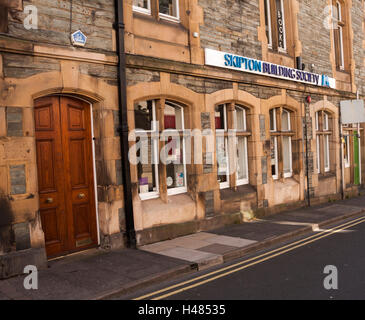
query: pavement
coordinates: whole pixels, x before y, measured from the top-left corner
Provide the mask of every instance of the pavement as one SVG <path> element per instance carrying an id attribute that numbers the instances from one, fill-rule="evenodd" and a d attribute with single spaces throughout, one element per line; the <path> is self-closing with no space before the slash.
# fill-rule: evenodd
<path id="1" fill-rule="evenodd" d="M 0 300 L 12 299 L 41 300 L 51 300 L 55 299 L 68 300 L 82 299 L 87 300 L 107 299 L 116 295 L 124 294 L 180 276 L 206 269 L 263 249 L 270 246 L 325 227 L 330 224 L 365 213 L 365 196 L 281 213 L 266 218 L 228 226 L 208 232 L 202 232 L 174 239 L 140 247 L 139 250 L 125 249 L 109 251 L 94 249 L 50 261 L 47 270 L 38 270 L 38 290 L 25 290 L 23 283 L 25 276 L 20 276 L 0 281 Z"/>

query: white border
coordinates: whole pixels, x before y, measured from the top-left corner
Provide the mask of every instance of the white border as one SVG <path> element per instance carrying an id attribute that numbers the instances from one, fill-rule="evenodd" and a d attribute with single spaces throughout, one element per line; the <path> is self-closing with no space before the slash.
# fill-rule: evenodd
<path id="1" fill-rule="evenodd" d="M 132 4 L 133 11 L 138 12 L 144 14 L 151 15 L 151 5 L 150 1 L 152 0 L 147 0 L 148 2 L 148 8 L 146 9 L 147 8 L 143 8 L 133 5 Z"/>
<path id="2" fill-rule="evenodd" d="M 180 21 L 180 15 L 179 4 L 179 0 L 171 0 L 175 2 L 176 8 L 176 16 L 172 16 L 167 14 L 161 13 L 159 13 L 159 17 L 162 19 L 167 20 L 173 22 L 179 23 Z"/>

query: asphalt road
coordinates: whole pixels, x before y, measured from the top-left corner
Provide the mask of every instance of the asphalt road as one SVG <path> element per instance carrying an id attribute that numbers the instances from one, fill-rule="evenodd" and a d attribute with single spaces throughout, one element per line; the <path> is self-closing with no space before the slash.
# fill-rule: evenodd
<path id="1" fill-rule="evenodd" d="M 128 297 L 119 297 L 119 299 L 133 299 L 131 298 L 178 300 L 229 300 L 274 299 L 365 299 L 365 217 L 358 218 L 341 222 L 342 226 L 334 233 L 321 230 L 306 236 L 242 259 L 199 273 L 152 287 Z M 323 272 L 327 265 L 336 266 L 338 274 L 338 289 L 327 290 L 324 286 L 324 279 L 330 275 Z M 330 228 L 337 228 L 339 224 Z M 334 276 L 331 270 L 330 276 Z"/>

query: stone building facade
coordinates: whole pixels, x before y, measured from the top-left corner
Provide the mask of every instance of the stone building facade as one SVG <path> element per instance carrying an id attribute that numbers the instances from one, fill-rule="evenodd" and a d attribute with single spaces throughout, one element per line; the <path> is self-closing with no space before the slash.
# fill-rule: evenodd
<path id="1" fill-rule="evenodd" d="M 13 0 L 0 2 L 1 21 L 0 26 L 0 243 L 0 278 L 23 272 L 24 263 L 42 265 L 51 257 L 99 245 L 105 248 L 116 248 L 125 246 L 124 232 L 125 226 L 119 131 L 119 114 L 116 41 L 114 26 L 115 14 L 114 1 L 71 1 Z M 73 46 L 70 35 L 79 30 L 88 38 L 84 47 Z M 28 30 L 26 23 L 35 27 Z M 37 19 L 29 19 L 33 13 Z"/>
<path id="2" fill-rule="evenodd" d="M 364 177 L 364 152 L 360 152 L 364 144 L 362 124 L 340 126 L 340 101 L 364 98 L 364 1 L 240 0 L 208 1 L 204 0 L 140 1 L 126 0 L 125 8 L 129 129 L 139 128 L 142 109 L 145 117 L 159 121 L 159 129 L 182 129 L 175 123 L 171 126 L 171 105 L 175 110 L 175 121 L 184 113 L 184 129 L 209 129 L 214 132 L 213 149 L 202 146 L 202 164 L 186 164 L 186 168 L 170 165 L 132 166 L 134 214 L 138 243 L 144 244 L 247 219 L 306 205 L 309 199 L 311 204 L 334 200 L 357 194 Z M 327 75 L 336 86 L 319 86 L 242 71 L 243 67 L 229 68 L 208 63 L 206 49 L 252 59 L 321 75 Z M 219 134 L 226 136 L 229 129 L 236 129 L 239 144 L 229 154 L 229 145 Z M 169 140 L 160 142 L 155 147 L 151 137 L 150 148 L 160 152 Z M 238 163 L 236 172 L 224 173 L 227 163 Z M 178 182 L 177 174 L 185 176 L 187 180 Z M 245 127 L 238 128 L 243 113 Z M 181 148 L 177 155 L 186 152 Z"/>
<path id="3" fill-rule="evenodd" d="M 151 163 L 145 165 L 131 165 L 134 222 L 138 245 L 145 244 L 277 212 L 286 209 L 306 205 L 308 196 L 313 204 L 356 194 L 365 178 L 363 125 L 341 127 L 340 122 L 340 101 L 364 97 L 365 25 L 364 1 L 254 0 L 207 0 L 123 0 L 124 9 L 128 118 L 129 130 L 146 129 L 150 155 L 157 155 L 170 140 L 162 141 L 151 136 L 155 131 L 174 130 L 181 135 L 188 130 L 213 132 L 192 154 L 200 163 L 187 163 L 187 142 L 182 138 L 180 146 L 168 152 L 169 164 Z M 22 262 L 43 265 L 47 258 L 92 247 L 117 248 L 125 245 L 125 220 L 121 155 L 119 134 L 118 61 L 116 45 L 114 1 L 86 1 L 2 0 L 0 7 L 0 260 L 13 262 L 12 267 L 0 269 L 0 276 L 5 277 L 21 270 Z M 321 86 L 265 75 L 207 65 L 206 48 L 294 69 L 302 69 L 299 56 L 307 73 L 325 75 L 336 80 L 336 88 Z M 85 47 L 75 47 L 70 35 L 79 30 L 87 37 Z M 37 29 L 27 29 L 24 24 L 35 7 L 37 11 Z M 339 9 L 335 29 L 329 19 L 328 5 Z M 237 145 L 227 141 L 230 129 L 237 133 Z M 159 130 L 150 126 L 151 119 L 159 121 Z M 130 147 L 136 144 L 131 137 Z"/>

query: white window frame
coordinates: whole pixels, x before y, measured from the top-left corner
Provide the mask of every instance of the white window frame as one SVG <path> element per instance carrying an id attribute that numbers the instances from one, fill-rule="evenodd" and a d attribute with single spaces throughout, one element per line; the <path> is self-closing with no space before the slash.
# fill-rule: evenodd
<path id="1" fill-rule="evenodd" d="M 175 195 L 188 192 L 187 191 L 187 187 L 186 166 L 186 153 L 185 140 L 184 135 L 182 139 L 183 158 L 184 178 L 184 187 L 167 188 L 167 195 Z M 184 107 L 178 104 L 174 103 L 170 101 L 165 101 L 165 105 L 168 104 L 174 107 L 182 109 L 181 110 L 181 116 L 182 128 L 178 130 L 177 129 L 175 129 L 183 134 L 184 134 L 185 127 L 184 120 Z"/>
<path id="2" fill-rule="evenodd" d="M 176 8 L 176 16 L 177 17 L 162 13 L 159 13 L 159 17 L 162 19 L 167 20 L 172 22 L 176 22 L 179 23 L 180 21 L 180 15 L 179 0 L 171 0 L 175 2 Z M 159 3 L 158 4 L 159 6 Z"/>
<path id="3" fill-rule="evenodd" d="M 347 145 L 346 143 L 347 153 L 347 158 L 344 157 L 344 162 L 345 168 L 349 168 L 350 166 L 350 136 L 348 132 L 344 135 L 344 140 L 345 138 Z"/>
<path id="4" fill-rule="evenodd" d="M 268 32 L 269 36 L 267 40 L 268 42 L 268 48 L 272 49 L 272 33 L 271 16 L 271 9 L 270 0 L 264 0 L 265 2 L 267 16 L 268 28 Z M 266 18 L 265 16 L 265 20 L 266 22 Z"/>
<path id="5" fill-rule="evenodd" d="M 148 8 L 146 9 L 147 8 L 143 8 L 133 5 L 132 8 L 133 6 L 133 11 L 149 15 L 151 15 L 151 0 L 147 0 L 148 4 Z"/>
<path id="6" fill-rule="evenodd" d="M 317 173 L 320 174 L 320 135 L 316 134 L 316 145 L 317 159 L 316 164 L 317 162 Z M 319 131 L 319 112 L 318 110 L 315 114 L 315 130 L 318 131 Z"/>
<path id="7" fill-rule="evenodd" d="M 279 176 L 278 167 L 278 141 L 277 136 L 273 136 L 274 142 L 274 143 L 275 169 L 276 175 L 272 175 L 272 177 L 274 180 L 278 180 Z M 277 125 L 276 112 L 277 108 L 270 109 L 273 110 L 273 123 L 274 127 L 272 130 L 270 127 L 270 132 L 276 132 L 277 130 Z M 270 156 L 270 170 L 272 165 L 271 162 L 271 154 Z M 269 112 L 269 118 L 270 116 L 270 110 Z M 271 121 L 270 122 L 271 124 Z M 271 139 L 270 140 L 271 142 Z"/>
<path id="8" fill-rule="evenodd" d="M 225 134 L 227 131 L 227 109 L 226 104 L 223 104 L 223 117 L 224 129 L 216 129 L 216 136 L 217 134 L 218 133 L 223 134 L 224 143 L 225 147 L 225 156 L 227 164 L 226 165 L 226 173 L 227 181 L 225 182 L 221 182 L 219 183 L 220 189 L 222 189 L 229 188 L 230 184 L 229 166 L 228 149 L 228 139 L 225 135 Z M 217 160 L 217 171 L 218 169 L 218 158 Z M 218 177 L 218 171 L 217 173 L 217 179 Z"/>
<path id="9" fill-rule="evenodd" d="M 325 135 L 324 138 L 324 142 L 326 142 L 325 151 L 327 153 L 327 157 L 328 163 L 324 163 L 324 168 L 325 172 L 329 172 L 330 170 L 330 158 L 329 139 L 329 135 Z M 323 112 L 323 117 L 324 121 L 323 128 L 324 131 L 329 131 L 329 116 L 324 110 Z M 326 156 L 324 156 L 324 162 L 326 162 Z"/>
<path id="10" fill-rule="evenodd" d="M 336 6 L 335 10 L 337 11 L 337 17 L 333 18 L 336 20 L 337 27 L 339 30 L 339 36 L 340 56 L 341 54 L 340 61 L 340 70 L 344 70 L 344 56 L 343 37 L 343 30 L 342 26 L 339 25 L 339 22 L 342 22 L 342 4 L 338 1 L 336 1 Z"/>
<path id="11" fill-rule="evenodd" d="M 317 173 L 320 174 L 320 135 L 316 135 L 316 144 L 317 160 Z"/>
<path id="12" fill-rule="evenodd" d="M 159 173 L 158 169 L 159 155 L 159 142 L 158 138 L 152 138 L 151 136 L 151 148 L 154 148 L 154 163 L 151 164 L 155 173 L 156 185 L 156 190 L 158 191 L 150 191 L 146 193 L 140 193 L 138 189 L 138 192 L 139 196 L 141 200 L 148 200 L 158 198 L 160 197 L 159 188 Z M 156 101 L 152 99 L 152 120 L 153 118 L 152 126 L 151 130 L 147 130 L 141 132 L 146 133 L 151 133 L 155 132 L 156 128 Z M 139 132 L 138 128 L 135 129 L 136 134 L 140 133 Z"/>
<path id="13" fill-rule="evenodd" d="M 236 171 L 236 186 L 245 185 L 249 183 L 248 166 L 248 153 L 247 148 L 248 140 L 246 136 L 244 137 L 236 137 L 237 139 L 236 153 L 238 150 L 238 139 L 243 139 L 244 141 L 244 154 L 246 165 L 245 170 L 246 176 L 247 177 L 242 179 L 238 179 L 238 171 Z M 234 117 L 235 121 L 235 128 L 238 132 L 237 125 L 238 121 L 237 120 L 237 115 L 236 110 L 237 108 L 243 111 L 243 132 L 247 131 L 247 118 L 246 109 L 236 104 L 235 109 L 235 113 Z M 237 157 L 237 161 L 238 163 L 238 159 Z"/>
<path id="14" fill-rule="evenodd" d="M 328 163 L 323 164 L 325 165 L 324 171 L 325 169 L 325 172 L 329 172 L 330 170 L 330 157 L 329 140 L 329 135 L 325 135 L 325 137 L 324 137 L 326 142 L 325 151 L 327 153 L 327 157 Z M 326 156 L 324 156 L 324 157 L 325 163 L 326 161 Z"/>
<path id="15" fill-rule="evenodd" d="M 278 51 L 282 53 L 287 53 L 286 35 L 286 31 L 285 18 L 285 14 L 284 9 L 283 0 L 280 0 L 282 16 L 283 16 L 283 32 L 284 44 L 284 48 L 282 48 L 278 46 Z"/>
<path id="16" fill-rule="evenodd" d="M 286 178 L 292 177 L 293 172 L 292 165 L 292 139 L 290 135 L 289 138 L 289 164 L 290 172 L 285 173 L 284 171 L 283 175 L 285 179 Z M 284 113 L 284 112 L 288 114 L 288 129 L 286 130 L 281 130 L 285 132 L 290 131 L 291 131 L 291 122 L 290 113 L 287 109 L 286 111 L 283 107 L 282 112 L 282 116 Z M 284 149 L 282 147 L 283 156 L 282 154 L 284 160 L 285 155 L 284 153 Z M 284 136 L 282 136 L 282 141 L 284 138 Z M 283 144 L 283 141 L 282 142 Z"/>

